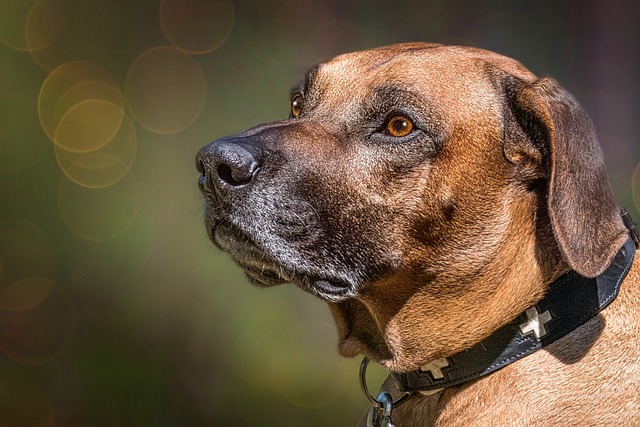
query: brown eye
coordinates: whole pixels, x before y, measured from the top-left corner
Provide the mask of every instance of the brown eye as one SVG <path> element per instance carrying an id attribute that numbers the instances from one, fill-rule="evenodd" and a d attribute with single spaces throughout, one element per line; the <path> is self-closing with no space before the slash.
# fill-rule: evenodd
<path id="1" fill-rule="evenodd" d="M 291 101 L 291 116 L 295 118 L 299 116 L 302 110 L 303 104 L 303 99 L 302 95 L 298 94 L 295 94 Z"/>
<path id="2" fill-rule="evenodd" d="M 398 115 L 393 117 L 388 121 L 386 126 L 386 130 L 389 135 L 393 137 L 405 137 L 413 132 L 414 126 L 411 120 L 401 115 Z"/>

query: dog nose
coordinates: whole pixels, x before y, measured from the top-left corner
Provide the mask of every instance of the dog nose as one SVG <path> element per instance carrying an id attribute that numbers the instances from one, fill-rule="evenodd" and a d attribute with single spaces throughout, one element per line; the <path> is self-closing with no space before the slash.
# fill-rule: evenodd
<path id="1" fill-rule="evenodd" d="M 244 144 L 240 144 L 223 140 L 214 142 L 202 148 L 196 156 L 196 167 L 200 174 L 199 185 L 203 191 L 210 191 L 214 189 L 227 191 L 240 188 L 250 184 L 259 169 L 256 150 L 252 147 Z"/>

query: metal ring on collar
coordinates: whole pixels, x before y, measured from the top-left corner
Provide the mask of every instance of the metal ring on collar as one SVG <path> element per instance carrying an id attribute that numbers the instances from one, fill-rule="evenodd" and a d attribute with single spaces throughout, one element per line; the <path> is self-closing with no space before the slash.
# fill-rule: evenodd
<path id="1" fill-rule="evenodd" d="M 362 361 L 360 366 L 359 373 L 360 386 L 363 393 L 374 407 L 384 409 L 381 402 L 376 399 L 370 394 L 366 381 L 366 370 L 370 360 L 366 356 Z M 403 396 L 390 403 L 392 407 L 396 407 L 406 402 L 412 394 L 411 392 L 405 392 Z"/>

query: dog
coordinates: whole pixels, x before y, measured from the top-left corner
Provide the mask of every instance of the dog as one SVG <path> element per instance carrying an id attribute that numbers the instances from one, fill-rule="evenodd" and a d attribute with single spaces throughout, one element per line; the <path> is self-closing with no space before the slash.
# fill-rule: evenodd
<path id="1" fill-rule="evenodd" d="M 204 146 L 196 156 L 200 187 L 205 197 L 205 226 L 211 240 L 240 266 L 252 283 L 263 288 L 289 282 L 328 302 L 339 333 L 338 351 L 345 357 L 361 355 L 386 367 L 391 373 L 378 397 L 368 396 L 372 406 L 360 425 L 444 426 L 629 426 L 640 421 L 640 263 L 635 259 L 634 223 L 621 214 L 613 196 L 591 119 L 572 96 L 550 77 L 538 78 L 516 60 L 476 48 L 412 42 L 342 55 L 310 69 L 291 92 L 291 111 L 289 119 L 263 124 Z"/>

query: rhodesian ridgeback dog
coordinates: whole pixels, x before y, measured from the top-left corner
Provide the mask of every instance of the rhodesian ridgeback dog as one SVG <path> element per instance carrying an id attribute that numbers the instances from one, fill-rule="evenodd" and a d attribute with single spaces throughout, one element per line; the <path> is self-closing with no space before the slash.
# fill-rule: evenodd
<path id="1" fill-rule="evenodd" d="M 434 426 L 628 426 L 640 422 L 640 263 L 634 260 L 633 222 L 621 215 L 612 193 L 591 120 L 571 95 L 550 78 L 538 78 L 513 59 L 479 49 L 418 43 L 391 46 L 343 55 L 312 68 L 291 93 L 291 113 L 289 119 L 263 124 L 204 146 L 196 160 L 205 201 L 205 226 L 212 241 L 241 265 L 250 281 L 261 287 L 292 283 L 329 303 L 339 333 L 338 352 L 347 357 L 362 355 L 391 371 L 379 397 L 369 396 L 372 405 L 361 425 Z"/>

